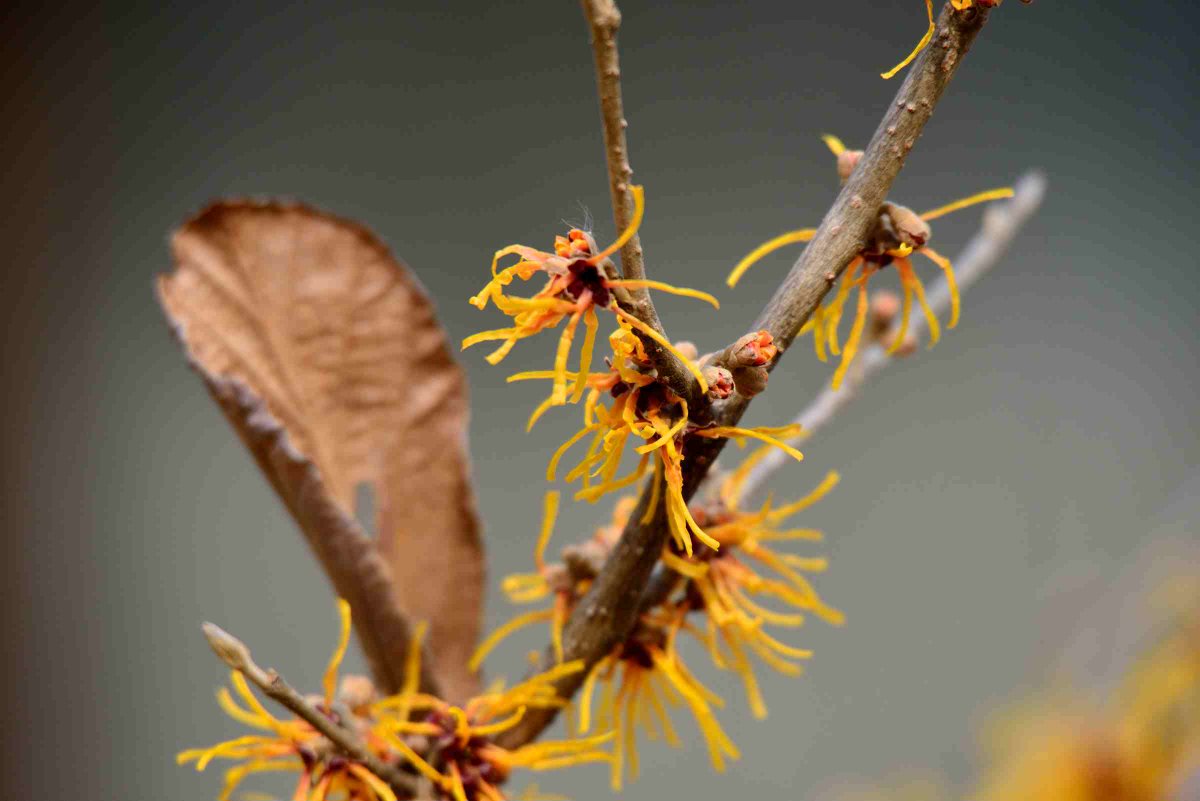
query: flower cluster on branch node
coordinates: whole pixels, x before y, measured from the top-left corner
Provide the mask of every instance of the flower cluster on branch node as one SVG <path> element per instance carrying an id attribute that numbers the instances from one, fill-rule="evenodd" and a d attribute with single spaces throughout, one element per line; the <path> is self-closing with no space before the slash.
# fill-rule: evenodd
<path id="1" fill-rule="evenodd" d="M 783 528 L 787 519 L 814 504 L 839 482 L 832 471 L 809 495 L 776 508 L 769 498 L 758 510 L 743 510 L 741 494 L 750 469 L 770 448 L 763 447 L 689 506 L 689 517 L 705 528 L 714 545 L 700 544 L 690 552 L 671 542 L 661 556 L 669 589 L 649 599 L 632 631 L 591 669 L 583 684 L 571 724 L 582 737 L 593 729 L 615 730 L 611 783 L 619 789 L 625 776 L 637 776 L 637 730 L 677 746 L 680 741 L 669 712 L 673 708 L 685 707 L 698 725 L 716 771 L 740 755 L 715 714 L 725 702 L 685 665 L 676 644 L 680 635 L 691 637 L 701 644 L 717 669 L 733 671 L 742 678 L 751 712 L 761 719 L 767 712 L 750 657 L 754 657 L 785 675 L 798 675 L 811 652 L 779 641 L 766 628 L 796 628 L 811 614 L 839 626 L 844 616 L 822 600 L 806 576 L 825 570 L 825 559 L 778 552 L 777 544 L 790 541 L 819 541 L 822 533 L 808 528 Z M 515 617 L 493 632 L 472 657 L 473 669 L 515 631 L 532 625 L 549 624 L 557 660 L 563 660 L 563 628 L 568 617 L 587 593 L 632 516 L 637 501 L 632 496 L 619 499 L 610 522 L 598 529 L 588 541 L 564 548 L 560 564 L 544 561 L 560 501 L 557 491 L 546 495 L 542 526 L 534 551 L 534 572 L 506 576 L 501 589 L 516 604 L 550 603 Z"/>

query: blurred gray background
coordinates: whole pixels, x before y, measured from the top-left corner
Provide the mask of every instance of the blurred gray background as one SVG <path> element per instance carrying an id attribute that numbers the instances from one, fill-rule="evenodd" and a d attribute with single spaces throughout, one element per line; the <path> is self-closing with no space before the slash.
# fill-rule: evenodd
<path id="1" fill-rule="evenodd" d="M 152 296 L 152 277 L 170 267 L 167 232 L 214 196 L 291 195 L 370 224 L 413 266 L 436 300 L 453 340 L 499 321 L 465 303 L 483 283 L 492 250 L 511 241 L 539 245 L 590 211 L 602 241 L 612 235 L 587 35 L 575 3 L 341 3 L 7 4 L 1 13 L 5 230 L 3 494 L 6 730 L 4 778 L 11 794 L 40 798 L 213 799 L 221 777 L 174 767 L 174 752 L 240 733 L 217 709 L 211 692 L 226 677 L 197 630 L 205 618 L 229 627 L 300 686 L 315 686 L 336 636 L 331 594 L 281 507 L 179 354 Z M 1050 174 L 1051 194 L 1004 264 L 966 297 L 962 326 L 879 382 L 777 482 L 780 495 L 799 494 L 836 467 L 844 483 L 803 522 L 826 529 L 832 568 L 817 586 L 850 620 L 840 631 L 812 622 L 798 638 L 818 652 L 802 680 L 764 676 L 772 717 L 754 723 L 733 678 L 704 672 L 731 702 L 723 720 L 746 755 L 725 776 L 713 776 L 698 741 L 681 753 L 650 743 L 628 798 L 814 798 L 850 776 L 878 776 L 912 766 L 963 780 L 974 765 L 972 733 L 986 710 L 1039 681 L 1063 659 L 1061 644 L 1097 619 L 1088 612 L 1123 588 L 1156 539 L 1195 543 L 1200 455 L 1197 316 L 1196 8 L 1183 3 L 1006 3 L 994 16 L 915 150 L 892 196 L 919 209 L 1006 182 L 1031 165 Z M 818 220 L 837 188 L 822 131 L 863 144 L 897 86 L 878 77 L 913 45 L 925 25 L 922 2 L 625 3 L 621 41 L 633 165 L 649 196 L 643 239 L 653 277 L 720 293 L 720 317 L 700 317 L 691 302 L 660 302 L 669 332 L 714 347 L 742 332 L 795 254 L 770 258 L 731 293 L 721 283 L 730 265 L 761 239 Z M 488 368 L 478 351 L 463 355 L 473 388 L 472 448 L 494 579 L 529 564 L 548 449 L 574 428 L 576 413 L 554 415 L 531 437 L 521 427 L 540 390 L 502 383 L 509 371 L 547 363 L 550 341 L 519 347 L 503 368 Z M 829 375 L 805 345 L 791 353 L 751 412 L 752 424 L 787 420 Z M 606 773 L 599 766 L 536 781 L 580 799 L 607 797 Z M 978 209 L 936 223 L 935 246 L 953 256 L 979 223 Z M 556 541 L 563 545 L 608 514 L 603 507 L 572 507 L 561 516 Z M 515 674 L 532 635 L 491 661 Z M 1085 663 L 1099 672 L 1120 654 L 1099 645 Z M 495 624 L 511 611 L 493 589 L 487 619 Z"/>

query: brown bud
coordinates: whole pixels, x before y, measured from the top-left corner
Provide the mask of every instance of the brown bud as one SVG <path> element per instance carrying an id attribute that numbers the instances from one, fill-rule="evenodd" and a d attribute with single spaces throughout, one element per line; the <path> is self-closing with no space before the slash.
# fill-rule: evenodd
<path id="1" fill-rule="evenodd" d="M 900 244 L 904 244 L 916 249 L 927 243 L 931 236 L 931 228 L 917 213 L 906 207 L 889 202 L 884 204 L 883 210 L 884 222 Z"/>
<path id="2" fill-rule="evenodd" d="M 250 653 L 245 644 L 214 624 L 206 621 L 202 626 L 202 630 L 210 646 L 221 660 L 230 667 L 236 670 L 245 670 L 251 663 Z"/>
<path id="3" fill-rule="evenodd" d="M 911 331 L 906 333 L 905 337 L 900 346 L 893 355 L 897 357 L 906 357 L 911 355 L 916 352 L 918 346 L 916 335 Z"/>
<path id="4" fill-rule="evenodd" d="M 573 587 L 574 580 L 568 567 L 564 564 L 552 564 L 546 566 L 544 576 L 548 586 L 552 592 L 563 592 L 568 591 Z"/>
<path id="5" fill-rule="evenodd" d="M 872 293 L 870 300 L 869 313 L 869 326 L 870 338 L 875 341 L 881 340 L 887 332 L 901 310 L 901 299 L 892 292 L 884 291 Z"/>
<path id="6" fill-rule="evenodd" d="M 338 699 L 352 711 L 359 712 L 375 701 L 377 697 L 376 687 L 370 678 L 362 675 L 349 674 L 342 677 L 338 691 Z"/>
<path id="7" fill-rule="evenodd" d="M 842 182 L 846 182 L 859 162 L 863 154 L 863 150 L 843 150 L 837 157 L 837 172 Z"/>
<path id="8" fill-rule="evenodd" d="M 697 346 L 693 342 L 687 341 L 680 341 L 673 344 L 677 351 L 690 361 L 696 361 L 699 355 Z"/>
<path id="9" fill-rule="evenodd" d="M 599 573 L 608 555 L 608 550 L 594 539 L 564 548 L 562 553 L 565 566 L 571 578 L 577 581 L 595 578 Z"/>
<path id="10" fill-rule="evenodd" d="M 750 366 L 760 366 L 770 363 L 778 353 L 778 348 L 774 345 L 772 335 L 765 330 L 761 330 L 747 334 L 740 338 L 729 348 L 725 364 L 732 369 Z"/>
<path id="11" fill-rule="evenodd" d="M 725 399 L 733 393 L 735 387 L 732 375 L 728 369 L 714 365 L 710 365 L 703 368 L 702 373 L 708 386 L 708 396 L 713 399 Z"/>
<path id="12" fill-rule="evenodd" d="M 751 398 L 765 390 L 768 382 L 769 372 L 765 366 L 747 366 L 734 369 L 731 374 L 738 394 L 746 398 Z"/>

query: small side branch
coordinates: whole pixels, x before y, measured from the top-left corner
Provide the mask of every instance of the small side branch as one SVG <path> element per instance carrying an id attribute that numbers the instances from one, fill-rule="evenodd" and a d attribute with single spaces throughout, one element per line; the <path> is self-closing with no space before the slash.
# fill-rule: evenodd
<path id="1" fill-rule="evenodd" d="M 979 6 L 957 13 L 948 2 L 941 12 L 933 42 L 918 56 L 859 162 L 811 241 L 750 330 L 767 330 L 781 351 L 769 367 L 773 367 L 852 259 L 861 250 L 891 186 L 944 91 L 988 17 L 988 9 Z M 578 603 L 564 630 L 565 660 L 584 660 L 586 669 L 556 682 L 558 693 L 568 699 L 579 689 L 591 668 L 627 636 L 637 621 L 641 599 L 630 588 L 645 588 L 667 537 L 667 524 L 661 504 L 648 524 L 640 523 L 649 495 L 648 489 L 642 492 L 638 507 L 588 594 Z M 620 19 L 612 2 L 583 0 L 584 9 L 592 26 L 602 96 L 609 81 L 619 77 L 615 59 L 615 31 Z M 683 495 L 685 502 L 694 493 L 724 445 L 724 439 L 690 437 L 684 444 Z M 536 710 L 503 735 L 503 746 L 515 747 L 535 739 L 554 718 L 555 710 Z M 713 406 L 713 416 L 719 425 L 736 425 L 750 402 L 739 394 Z M 609 152 L 610 177 L 614 168 L 613 155 L 625 156 L 623 135 Z M 554 665 L 553 652 L 548 650 L 545 665 Z M 611 46 L 612 61 L 602 52 Z"/>
<path id="2" fill-rule="evenodd" d="M 616 230 L 624 231 L 633 220 L 634 202 L 630 188 L 633 172 L 629 161 L 617 42 L 617 35 L 621 22 L 621 14 L 613 0 L 580 0 L 590 31 L 602 122 L 610 192 Z M 649 337 L 641 337 L 661 379 L 697 413 L 707 409 L 707 401 L 694 377 L 675 356 Z M 665 338 L 666 334 L 647 289 L 631 289 L 620 293 L 620 301 L 627 311 L 644 322 Z M 639 236 L 635 234 L 620 250 L 623 279 L 645 280 L 644 254 Z"/>
<path id="3" fill-rule="evenodd" d="M 867 148 L 812 239 L 752 328 L 769 330 L 781 351 L 787 348 L 837 278 L 863 246 L 889 190 L 966 53 L 987 18 L 988 10 L 978 7 L 959 13 L 948 2 L 941 13 L 932 42 L 918 57 L 877 128 Z"/>
<path id="4" fill-rule="evenodd" d="M 954 262 L 959 289 L 964 292 L 998 263 L 1021 228 L 1039 207 L 1046 189 L 1046 180 L 1040 173 L 1033 172 L 1024 174 L 1016 183 L 1014 197 L 1008 202 L 991 206 L 985 210 L 982 227 Z M 889 355 L 882 344 L 874 344 L 861 353 L 848 373 L 841 389 L 836 391 L 827 386 L 793 421 L 803 428 L 802 436 L 789 442 L 795 445 L 800 438 L 806 440 L 826 426 L 859 395 L 862 388 L 870 379 L 900 357 Z M 772 474 L 789 461 L 789 457 L 777 450 L 766 454 L 749 472 L 743 485 L 743 498 L 748 499 L 763 486 Z M 928 303 L 936 315 L 943 315 L 950 307 L 950 290 L 944 278 L 928 291 Z M 918 314 L 910 323 L 909 332 L 918 342 L 926 327 L 925 318 Z M 892 342 L 899 333 L 899 322 L 880 338 L 881 342 Z"/>
<path id="5" fill-rule="evenodd" d="M 342 754 L 363 765 L 391 787 L 399 798 L 411 798 L 417 794 L 417 780 L 376 757 L 354 733 L 336 723 L 310 703 L 274 670 L 264 670 L 254 662 L 247 645 L 214 624 L 206 622 L 202 626 L 206 639 L 218 657 L 229 667 L 240 672 L 266 695 L 308 723 L 335 746 Z"/>

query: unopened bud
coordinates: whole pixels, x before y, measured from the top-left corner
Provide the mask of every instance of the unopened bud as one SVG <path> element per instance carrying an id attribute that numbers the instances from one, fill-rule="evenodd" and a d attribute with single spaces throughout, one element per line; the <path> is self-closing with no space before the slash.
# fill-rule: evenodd
<path id="1" fill-rule="evenodd" d="M 837 157 L 837 170 L 839 177 L 844 184 L 847 181 L 863 155 L 863 150 L 843 150 Z"/>
<path id="2" fill-rule="evenodd" d="M 713 399 L 724 399 L 728 397 L 734 392 L 735 386 L 731 372 L 725 368 L 713 365 L 703 367 L 702 373 L 708 386 L 708 396 Z"/>
<path id="3" fill-rule="evenodd" d="M 911 355 L 917 351 L 918 344 L 916 335 L 912 332 L 907 332 L 900 346 L 893 355 L 900 357 L 906 357 Z"/>
<path id="4" fill-rule="evenodd" d="M 750 366 L 760 366 L 770 363 L 778 353 L 778 348 L 774 345 L 772 335 L 764 329 L 744 335 L 729 348 L 727 363 L 731 369 Z"/>
<path id="5" fill-rule="evenodd" d="M 601 544 L 593 539 L 579 544 L 569 546 L 563 549 L 563 562 L 572 579 L 578 581 L 592 579 L 598 575 L 608 555 L 608 549 L 604 548 Z"/>
<path id="6" fill-rule="evenodd" d="M 922 219 L 917 213 L 906 207 L 889 202 L 884 205 L 883 210 L 891 229 L 899 243 L 907 245 L 915 249 L 921 247 L 927 243 L 931 236 L 931 230 L 927 222 Z"/>
<path id="7" fill-rule="evenodd" d="M 881 340 L 890 328 L 901 308 L 901 299 L 892 292 L 881 291 L 871 294 L 869 310 L 869 324 L 870 338 L 875 341 Z"/>
<path id="8" fill-rule="evenodd" d="M 697 346 L 693 342 L 687 341 L 681 341 L 674 344 L 675 349 L 688 360 L 695 362 L 699 355 Z"/>
<path id="9" fill-rule="evenodd" d="M 569 591 L 573 585 L 573 579 L 570 571 L 565 564 L 554 564 L 546 566 L 544 574 L 545 579 L 550 590 L 555 593 Z"/>
<path id="10" fill-rule="evenodd" d="M 243 642 L 214 624 L 206 621 L 202 626 L 202 630 L 211 648 L 224 663 L 235 670 L 245 670 L 251 661 L 249 651 Z"/>
<path id="11" fill-rule="evenodd" d="M 365 676 L 351 674 L 344 676 L 341 680 L 338 692 L 338 699 L 351 710 L 357 712 L 364 709 L 377 699 L 377 690 L 371 679 Z"/>
<path id="12" fill-rule="evenodd" d="M 765 366 L 747 366 L 734 369 L 731 374 L 738 394 L 746 398 L 751 398 L 765 390 L 770 374 Z"/>

